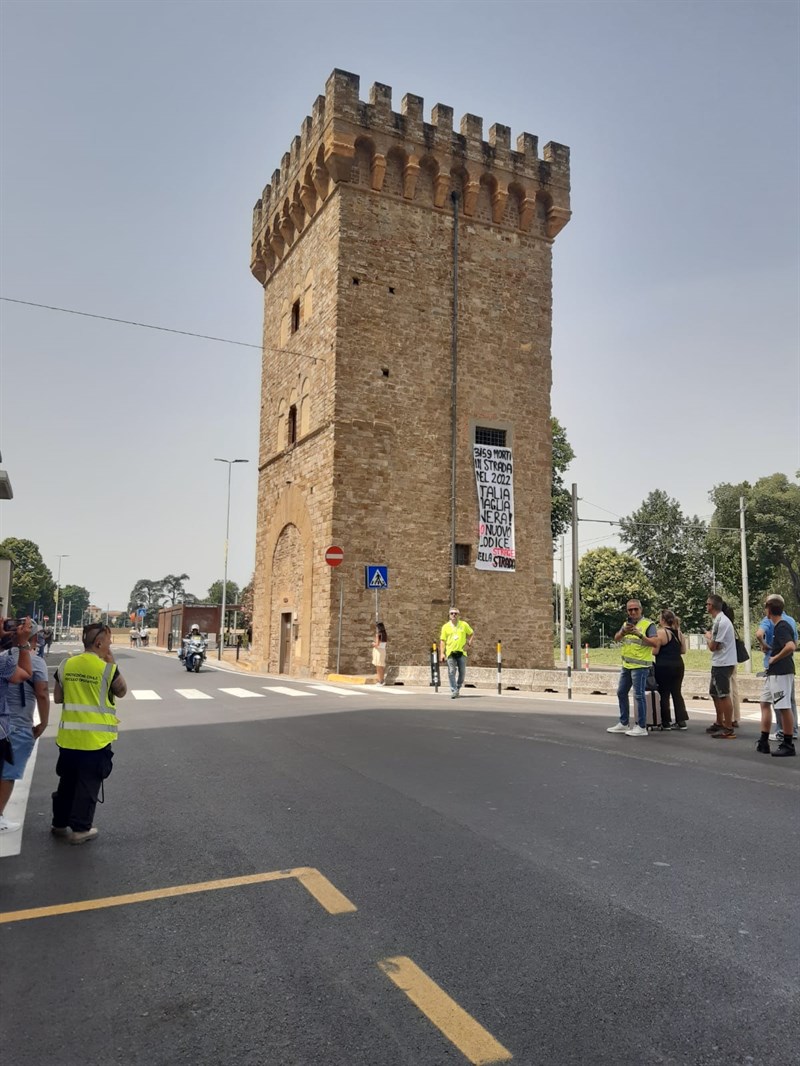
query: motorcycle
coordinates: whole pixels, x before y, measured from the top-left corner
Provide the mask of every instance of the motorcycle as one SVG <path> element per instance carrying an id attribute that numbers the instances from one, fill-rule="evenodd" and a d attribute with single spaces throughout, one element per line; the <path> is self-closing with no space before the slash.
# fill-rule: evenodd
<path id="1" fill-rule="evenodd" d="M 181 657 L 188 672 L 199 672 L 205 657 L 206 646 L 204 641 L 200 639 L 190 639 L 186 641 L 186 645 L 182 652 Z"/>

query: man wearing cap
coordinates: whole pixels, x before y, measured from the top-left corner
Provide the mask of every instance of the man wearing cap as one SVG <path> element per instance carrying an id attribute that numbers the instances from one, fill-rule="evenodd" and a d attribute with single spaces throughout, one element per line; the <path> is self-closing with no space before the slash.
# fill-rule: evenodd
<path id="1" fill-rule="evenodd" d="M 774 631 L 774 624 L 769 616 L 767 604 L 771 601 L 782 609 L 782 619 L 792 628 L 794 643 L 800 646 L 798 638 L 798 627 L 796 621 L 786 612 L 784 598 L 778 594 L 770 594 L 765 605 L 765 617 L 759 622 L 756 637 L 764 655 L 764 674 L 759 676 L 767 677 L 772 653 L 772 642 Z M 793 723 L 792 740 L 798 740 L 798 715 L 796 699 L 796 690 L 793 686 L 791 698 L 791 708 Z M 780 743 L 784 738 L 780 711 L 775 711 L 776 734 L 775 739 Z M 771 696 L 768 683 L 762 690 L 761 702 L 762 712 L 765 708 L 765 704 L 771 705 Z"/>
<path id="2" fill-rule="evenodd" d="M 460 620 L 459 610 L 454 607 L 449 610 L 449 617 L 442 627 L 440 635 L 440 662 L 447 662 L 448 673 L 452 699 L 457 698 L 464 683 L 466 670 L 467 649 L 472 647 L 474 636 L 474 629 L 464 620 Z"/>

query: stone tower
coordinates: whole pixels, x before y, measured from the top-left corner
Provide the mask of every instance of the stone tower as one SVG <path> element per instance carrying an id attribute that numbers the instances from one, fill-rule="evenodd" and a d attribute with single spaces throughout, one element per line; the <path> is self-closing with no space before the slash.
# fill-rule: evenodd
<path id="1" fill-rule="evenodd" d="M 377 596 L 365 588 L 365 565 L 388 565 L 389 589 L 380 593 L 379 610 L 389 632 L 389 668 L 425 664 L 452 597 L 477 632 L 472 665 L 493 664 L 500 638 L 507 667 L 552 667 L 552 547 L 550 531 L 551 244 L 569 218 L 569 149 L 550 142 L 539 158 L 536 137 L 522 132 L 512 151 L 508 126 L 492 125 L 484 142 L 481 118 L 467 113 L 454 133 L 452 109 L 438 103 L 425 123 L 422 98 L 406 94 L 399 113 L 392 111 L 390 86 L 374 84 L 367 104 L 359 99 L 359 77 L 335 69 L 254 209 L 251 271 L 265 289 L 253 657 L 263 669 L 316 676 L 340 666 L 341 673 L 369 673 Z M 344 563 L 334 571 L 323 558 L 329 544 L 343 547 Z"/>

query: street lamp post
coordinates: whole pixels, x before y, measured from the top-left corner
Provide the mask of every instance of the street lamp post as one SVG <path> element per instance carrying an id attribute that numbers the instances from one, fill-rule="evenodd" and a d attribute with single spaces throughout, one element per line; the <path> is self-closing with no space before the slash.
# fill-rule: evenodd
<path id="1" fill-rule="evenodd" d="M 218 660 L 221 659 L 224 636 L 226 605 L 228 558 L 230 513 L 231 468 L 233 464 L 250 462 L 246 459 L 237 459 L 231 460 L 215 458 L 216 462 L 227 463 L 228 467 L 226 523 L 226 532 L 224 546 L 224 572 L 222 590 L 222 598 L 220 624 L 220 631 L 218 639 Z"/>
<path id="2" fill-rule="evenodd" d="M 56 588 L 55 601 L 54 624 L 54 634 L 57 640 L 58 630 L 58 604 L 60 589 L 61 563 L 63 558 L 69 557 L 69 554 L 61 554 L 57 556 L 58 560 L 58 567 Z"/>

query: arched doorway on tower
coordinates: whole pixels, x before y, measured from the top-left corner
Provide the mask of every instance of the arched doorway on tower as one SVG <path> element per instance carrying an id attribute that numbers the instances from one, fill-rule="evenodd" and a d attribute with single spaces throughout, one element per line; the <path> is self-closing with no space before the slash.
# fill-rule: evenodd
<path id="1" fill-rule="evenodd" d="M 303 653 L 300 634 L 301 619 L 300 614 L 303 602 L 304 566 L 302 536 L 297 526 L 292 523 L 286 523 L 278 537 L 272 559 L 272 576 L 270 598 L 272 616 L 270 630 L 271 634 L 270 661 L 276 664 L 280 673 L 292 674 L 294 665 L 300 660 Z"/>

